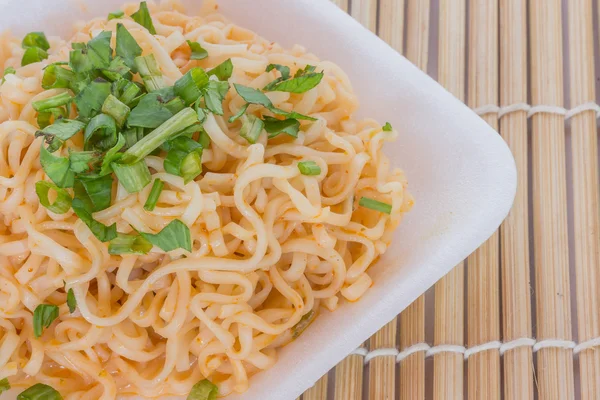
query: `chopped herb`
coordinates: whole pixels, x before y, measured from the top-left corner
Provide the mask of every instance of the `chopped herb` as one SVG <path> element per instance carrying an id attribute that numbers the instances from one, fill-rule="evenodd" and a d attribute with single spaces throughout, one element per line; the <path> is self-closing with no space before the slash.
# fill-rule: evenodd
<path id="1" fill-rule="evenodd" d="M 227 59 L 222 63 L 207 72 L 208 76 L 215 76 L 221 81 L 226 81 L 232 76 L 233 68 L 233 64 L 231 59 Z"/>
<path id="2" fill-rule="evenodd" d="M 52 124 L 62 118 L 67 118 L 67 111 L 65 107 L 54 107 L 56 108 L 51 108 L 45 111 L 38 113 L 37 118 L 38 125 L 41 130 Z M 57 139 L 57 143 L 59 142 Z"/>
<path id="3" fill-rule="evenodd" d="M 359 201 L 359 205 L 366 208 L 388 214 L 391 214 L 392 208 L 393 207 L 389 204 L 365 197 L 361 197 Z"/>
<path id="4" fill-rule="evenodd" d="M 63 399 L 59 392 L 54 389 L 50 386 L 41 383 L 37 383 L 24 391 L 17 396 L 17 400 L 63 400 Z"/>
<path id="5" fill-rule="evenodd" d="M 189 57 L 193 60 L 200 60 L 204 59 L 208 56 L 208 52 L 197 42 L 193 42 L 189 40 L 187 40 L 187 44 L 188 44 L 191 50 L 191 57 Z"/>
<path id="6" fill-rule="evenodd" d="M 74 198 L 72 202 L 72 207 L 75 213 L 88 227 L 98 240 L 102 242 L 107 242 L 115 238 L 117 234 L 116 227 L 116 223 L 112 224 L 111 226 L 107 226 L 97 221 L 92 217 L 91 212 L 87 210 L 85 205 L 83 201 L 78 198 Z"/>
<path id="7" fill-rule="evenodd" d="M 113 19 L 120 19 L 124 17 L 124 12 L 121 10 L 118 11 L 109 13 L 107 18 L 109 21 Z"/>
<path id="8" fill-rule="evenodd" d="M 187 400 L 216 400 L 218 393 L 218 387 L 206 379 L 200 381 L 193 386 L 190 393 L 187 398 Z"/>
<path id="9" fill-rule="evenodd" d="M 311 311 L 304 315 L 298 323 L 292 327 L 292 338 L 295 339 L 299 337 L 304 331 L 312 322 L 315 318 L 316 314 L 314 310 L 311 310 Z"/>
<path id="10" fill-rule="evenodd" d="M 207 87 L 209 80 L 208 76 L 204 70 L 199 67 L 195 67 L 188 71 L 188 72 L 175 82 L 174 89 L 175 94 L 183 99 L 186 104 L 193 104 L 202 94 L 202 90 Z"/>
<path id="11" fill-rule="evenodd" d="M 75 98 L 75 103 L 79 113 L 80 118 L 88 119 L 99 113 L 102 108 L 104 102 L 110 93 L 111 89 L 111 83 L 99 78 L 99 79 L 93 81 L 87 85 L 79 92 Z"/>
<path id="12" fill-rule="evenodd" d="M 153 211 L 157 203 L 161 193 L 164 187 L 164 182 L 159 179 L 156 179 L 153 184 L 152 188 L 148 197 L 144 205 L 144 209 L 147 211 Z"/>
<path id="13" fill-rule="evenodd" d="M 173 115 L 186 108 L 186 106 L 182 99 L 178 97 L 176 97 L 171 100 L 165 103 L 164 106 L 166 109 L 170 111 L 172 115 Z"/>
<path id="14" fill-rule="evenodd" d="M 46 99 L 36 101 L 32 103 L 32 107 L 37 111 L 45 111 L 49 109 L 59 107 L 68 104 L 72 100 L 72 96 L 67 92 L 64 92 Z"/>
<path id="15" fill-rule="evenodd" d="M 190 230 L 184 223 L 179 220 L 173 220 L 157 234 L 140 233 L 143 237 L 156 246 L 167 252 L 180 248 L 191 252 L 192 248 L 192 244 Z"/>
<path id="16" fill-rule="evenodd" d="M 70 169 L 76 174 L 81 174 L 89 171 L 94 169 L 96 165 L 100 164 L 101 158 L 101 154 L 95 151 L 79 151 L 75 152 L 71 152 L 69 156 L 70 165 Z"/>
<path id="17" fill-rule="evenodd" d="M 110 241 L 108 248 L 108 252 L 113 255 L 130 254 L 141 254 L 139 255 L 147 254 L 152 249 L 153 245 L 141 235 L 128 235 L 119 233 L 116 238 Z"/>
<path id="18" fill-rule="evenodd" d="M 59 310 L 58 306 L 54 305 L 44 304 L 39 304 L 35 309 L 33 315 L 33 324 L 34 336 L 37 338 L 41 337 L 44 329 L 49 327 L 55 319 L 57 319 L 59 315 Z"/>
<path id="19" fill-rule="evenodd" d="M 286 134 L 293 137 L 297 137 L 299 132 L 300 124 L 298 120 L 290 118 L 284 120 L 280 120 L 272 117 L 266 116 L 264 119 L 264 127 L 268 134 L 268 138 L 273 138 L 277 136 L 282 133 Z"/>
<path id="20" fill-rule="evenodd" d="M 140 7 L 138 11 L 131 15 L 131 18 L 136 22 L 144 27 L 152 34 L 157 34 L 149 11 L 145 0 L 140 3 Z"/>
<path id="21" fill-rule="evenodd" d="M 275 69 L 281 73 L 281 77 L 283 81 L 289 79 L 290 75 L 290 68 L 286 66 L 278 64 L 269 64 L 266 69 L 266 72 L 269 72 Z"/>
<path id="22" fill-rule="evenodd" d="M 101 69 L 102 74 L 111 81 L 117 81 L 122 80 L 122 78 L 128 77 L 130 73 L 130 67 L 126 65 L 122 57 L 116 56 L 110 63 L 107 68 Z"/>
<path id="23" fill-rule="evenodd" d="M 324 75 L 323 73 L 314 73 L 315 67 L 313 66 L 307 66 L 305 69 L 297 71 L 293 78 L 289 79 L 290 73 L 289 68 L 287 67 L 275 64 L 270 64 L 267 68 L 267 72 L 275 68 L 281 73 L 281 77 L 267 85 L 263 90 L 268 91 L 280 91 L 300 94 L 312 89 L 320 83 Z"/>
<path id="24" fill-rule="evenodd" d="M 57 138 L 61 140 L 61 141 L 65 141 L 69 139 L 84 128 L 85 124 L 79 121 L 75 120 L 64 119 L 60 119 L 53 124 L 46 127 L 40 131 L 35 134 L 38 136 L 42 135 L 48 138 Z"/>
<path id="25" fill-rule="evenodd" d="M 4 71 L 3 76 L 1 83 L 2 84 L 4 83 L 6 79 L 5 79 L 7 75 L 12 74 L 16 74 L 16 72 L 15 68 L 11 67 L 7 67 Z"/>
<path id="26" fill-rule="evenodd" d="M 133 37 L 122 23 L 117 24 L 116 43 L 116 54 L 123 59 L 125 63 L 132 71 L 137 72 L 135 61 L 136 58 L 142 55 L 142 50 L 141 48 Z"/>
<path id="27" fill-rule="evenodd" d="M 117 141 L 117 128 L 115 120 L 111 116 L 104 114 L 98 114 L 89 121 L 84 133 L 84 149 L 87 150 L 98 149 L 103 150 L 107 150 L 115 145 Z"/>
<path id="28" fill-rule="evenodd" d="M 0 380 L 0 394 L 5 391 L 10 390 L 11 387 L 9 382 L 7 378 L 2 378 L 4 379 Z"/>
<path id="29" fill-rule="evenodd" d="M 240 135 L 250 143 L 253 144 L 257 142 L 259 137 L 263 130 L 264 126 L 264 122 L 258 118 L 253 115 L 249 114 L 242 117 L 243 124 L 240 131 Z"/>
<path id="30" fill-rule="evenodd" d="M 38 181 L 36 183 L 35 190 L 41 204 L 50 211 L 56 214 L 65 214 L 71 207 L 71 202 L 72 200 L 68 192 L 52 183 L 47 181 Z M 55 200 L 52 203 L 49 199 L 49 193 L 52 188 L 56 194 Z"/>
<path id="31" fill-rule="evenodd" d="M 239 118 L 246 110 L 249 104 L 258 104 L 268 109 L 275 114 L 287 117 L 288 118 L 308 120 L 315 121 L 315 118 L 307 116 L 294 112 L 287 112 L 275 107 L 267 96 L 259 90 L 238 84 L 233 84 L 237 92 L 248 104 L 243 107 L 240 111 L 229 119 L 229 122 L 232 122 Z"/>
<path id="32" fill-rule="evenodd" d="M 112 36 L 112 31 L 102 31 L 87 43 L 87 56 L 92 66 L 96 69 L 108 68 L 112 58 L 112 50 L 110 45 Z"/>
<path id="33" fill-rule="evenodd" d="M 25 66 L 34 63 L 39 62 L 48 58 L 48 53 L 44 50 L 38 47 L 30 47 L 25 50 L 22 59 L 21 66 Z"/>
<path id="34" fill-rule="evenodd" d="M 226 82 L 216 81 L 209 81 L 204 96 L 205 103 L 207 108 L 213 113 L 217 115 L 223 115 L 224 111 L 223 108 L 222 103 L 226 96 L 228 92 L 229 88 L 229 84 L 225 81 Z"/>
<path id="35" fill-rule="evenodd" d="M 169 149 L 163 164 L 166 172 L 175 175 L 183 177 L 186 184 L 199 175 L 202 171 L 201 157 L 203 148 L 199 143 L 188 137 L 184 136 L 179 136 L 169 142 Z"/>
<path id="36" fill-rule="evenodd" d="M 166 86 L 164 82 L 162 73 L 156 60 L 153 54 L 150 54 L 146 56 L 139 56 L 135 58 L 135 66 L 143 81 L 146 88 L 149 92 L 155 91 L 163 88 Z"/>
<path id="37" fill-rule="evenodd" d="M 73 187 L 74 181 L 74 174 L 70 169 L 70 162 L 68 158 L 55 156 L 48 151 L 42 142 L 40 153 L 40 162 L 45 173 L 59 188 L 66 188 Z"/>
<path id="38" fill-rule="evenodd" d="M 304 161 L 298 163 L 298 169 L 300 170 L 301 174 L 308 176 L 313 176 L 320 175 L 321 173 L 321 169 L 317 164 L 316 162 L 312 161 Z"/>
<path id="39" fill-rule="evenodd" d="M 42 86 L 44 89 L 61 88 L 69 88 L 71 84 L 75 77 L 75 73 L 60 66 L 55 63 L 47 66 L 44 70 L 42 81 Z"/>
<path id="40" fill-rule="evenodd" d="M 50 46 L 48 40 L 43 32 L 30 32 L 23 38 L 21 46 L 25 49 L 33 47 L 37 47 L 45 51 L 49 50 Z"/>
<path id="41" fill-rule="evenodd" d="M 136 107 L 131 112 L 127 121 L 128 126 L 132 127 L 157 128 L 175 115 L 164 105 L 175 98 L 172 88 L 164 88 L 144 96 Z"/>
<path id="42" fill-rule="evenodd" d="M 136 193 L 142 190 L 145 186 L 149 184 L 151 180 L 151 175 L 144 159 L 133 163 L 122 163 L 119 161 L 111 163 L 112 168 L 120 182 L 127 191 L 129 193 Z"/>
<path id="43" fill-rule="evenodd" d="M 127 105 L 131 108 L 139 105 L 140 98 L 136 104 L 132 104 L 141 92 L 141 89 L 137 85 L 132 82 L 123 79 L 118 82 L 123 82 L 124 84 L 121 89 L 117 88 L 113 89 L 113 94 L 118 97 L 118 100 Z"/>
<path id="44" fill-rule="evenodd" d="M 130 113 L 130 109 L 127 105 L 120 101 L 114 96 L 111 93 L 105 100 L 102 107 L 102 112 L 108 115 L 114 119 L 119 127 L 120 129 L 125 123 Z"/>
<path id="45" fill-rule="evenodd" d="M 122 157 L 122 153 L 119 153 L 119 150 L 121 150 L 125 144 L 126 140 L 123 134 L 119 133 L 117 143 L 110 149 L 106 152 L 102 161 L 100 172 L 100 176 L 103 176 L 112 173 L 111 163 L 118 161 Z"/>
<path id="46" fill-rule="evenodd" d="M 75 181 L 74 188 L 75 198 L 82 202 L 86 210 L 92 213 L 104 210 L 110 206 L 112 195 L 112 189 L 113 179 L 112 175 L 106 175 L 104 176 L 95 178 L 81 177 Z"/>
<path id="47" fill-rule="evenodd" d="M 69 310 L 69 311 L 71 314 L 76 311 L 77 304 L 73 289 L 72 288 L 68 290 L 67 297 L 67 303 Z"/>
<path id="48" fill-rule="evenodd" d="M 386 123 L 382 128 L 383 131 L 389 132 L 393 130 L 392 125 L 388 122 L 386 122 Z"/>

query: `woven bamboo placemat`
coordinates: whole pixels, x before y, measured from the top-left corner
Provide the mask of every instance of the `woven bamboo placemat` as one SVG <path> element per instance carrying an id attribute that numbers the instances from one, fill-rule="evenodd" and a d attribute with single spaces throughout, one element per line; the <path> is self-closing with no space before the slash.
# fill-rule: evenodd
<path id="1" fill-rule="evenodd" d="M 388 324 L 303 395 L 302 400 L 473 399 L 600 399 L 600 254 L 597 120 L 600 110 L 596 97 L 600 84 L 600 41 L 598 33 L 599 4 L 593 0 L 378 0 L 332 0 L 434 78 L 497 129 L 513 151 L 518 169 L 519 186 L 513 210 L 495 235 L 393 321 Z"/>

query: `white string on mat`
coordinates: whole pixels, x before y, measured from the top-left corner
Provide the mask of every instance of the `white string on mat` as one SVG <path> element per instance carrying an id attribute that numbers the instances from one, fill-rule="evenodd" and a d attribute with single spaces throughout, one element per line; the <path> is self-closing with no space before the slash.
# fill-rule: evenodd
<path id="1" fill-rule="evenodd" d="M 364 357 L 365 364 L 378 357 L 394 357 L 398 363 L 415 353 L 423 351 L 426 352 L 425 357 L 430 357 L 437 354 L 448 352 L 452 353 L 463 354 L 465 360 L 475 354 L 490 350 L 498 350 L 501 356 L 508 351 L 522 347 L 531 347 L 533 352 L 548 348 L 571 349 L 575 355 L 585 350 L 600 346 L 600 337 L 577 344 L 573 341 L 557 339 L 549 339 L 537 341 L 532 338 L 520 338 L 503 343 L 499 341 L 493 341 L 468 348 L 460 345 L 451 345 L 447 344 L 435 346 L 431 346 L 426 343 L 418 343 L 400 351 L 396 348 L 382 348 L 370 351 L 365 348 L 358 348 L 350 354 Z"/>
<path id="2" fill-rule="evenodd" d="M 519 111 L 527 111 L 527 118 L 530 118 L 534 115 L 540 113 L 546 113 L 560 115 L 564 115 L 566 120 L 568 120 L 577 115 L 587 111 L 594 111 L 596 114 L 596 118 L 600 118 L 600 105 L 593 102 L 588 102 L 569 109 L 557 106 L 547 105 L 538 105 L 532 106 L 525 103 L 517 103 L 506 106 L 499 107 L 499 106 L 490 104 L 475 108 L 472 110 L 477 114 L 481 116 L 492 113 L 497 113 L 499 119 L 508 114 Z"/>

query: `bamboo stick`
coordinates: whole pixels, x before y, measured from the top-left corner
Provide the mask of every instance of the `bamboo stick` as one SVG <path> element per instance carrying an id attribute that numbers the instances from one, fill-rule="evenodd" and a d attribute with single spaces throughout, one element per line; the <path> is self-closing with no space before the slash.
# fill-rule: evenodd
<path id="1" fill-rule="evenodd" d="M 564 116 L 540 113 L 532 117 L 532 148 L 534 235 L 534 252 L 535 260 L 537 340 L 550 339 L 571 340 L 570 288 L 567 225 Z M 561 0 L 530 0 L 531 68 L 531 97 L 534 105 L 548 105 L 563 106 L 563 72 Z M 543 399 L 555 398 L 568 400 L 574 398 L 573 355 L 571 350 L 552 348 L 543 348 L 537 354 L 537 377 L 539 396 Z"/>
<path id="2" fill-rule="evenodd" d="M 511 150 L 516 162 L 518 178 L 518 186 L 513 208 L 501 227 L 501 253 L 503 337 L 505 342 L 525 337 L 532 337 L 532 326 L 530 291 L 530 279 L 528 209 L 528 172 L 527 116 L 525 110 L 505 115 L 500 122 L 501 134 Z M 527 40 L 527 25 L 526 0 L 500 0 L 500 38 L 501 106 L 513 104 L 527 102 Z M 531 347 L 521 347 L 505 352 L 504 357 L 504 395 L 506 400 L 532 400 L 533 396 L 532 351 Z"/>
<path id="3" fill-rule="evenodd" d="M 344 11 L 347 12 L 348 10 L 348 0 L 330 0 L 334 3 Z"/>
<path id="4" fill-rule="evenodd" d="M 422 70 L 426 70 L 428 61 L 428 52 L 430 5 L 429 0 L 409 0 L 407 14 L 407 40 L 406 57 Z M 400 362 L 399 375 L 400 383 L 399 387 L 400 395 L 400 400 L 424 400 L 425 394 L 425 352 L 417 352 Z M 400 349 L 403 350 L 413 345 L 425 342 L 425 298 L 423 294 L 400 315 Z"/>
<path id="5" fill-rule="evenodd" d="M 571 123 L 573 206 L 574 213 L 576 297 L 578 322 L 578 340 L 583 342 L 600 336 L 600 291 L 598 267 L 600 263 L 600 243 L 597 236 L 600 226 L 598 172 L 598 158 L 596 128 L 596 117 L 593 110 L 572 117 Z M 596 99 L 594 76 L 593 10 L 591 0 L 573 0 L 568 2 L 570 65 L 570 94 L 571 106 L 576 106 Z M 581 400 L 600 399 L 600 352 L 595 349 L 588 349 L 579 354 L 580 374 L 580 384 Z"/>
<path id="6" fill-rule="evenodd" d="M 377 0 L 350 0 L 350 11 L 352 16 L 357 20 L 364 26 L 373 32 L 376 32 L 377 26 Z"/>
<path id="7" fill-rule="evenodd" d="M 486 242 L 468 257 L 467 282 L 468 291 L 467 322 L 467 346 L 471 347 L 500 339 L 499 286 L 499 238 L 496 231 Z M 471 109 L 489 104 L 498 104 L 498 0 L 470 0 L 469 27 L 469 63 L 468 102 Z M 500 399 L 500 357 L 497 348 L 471 355 L 468 361 L 468 399 L 484 398 L 491 400 Z M 497 115 L 489 113 L 483 117 L 494 129 L 498 129 Z"/>
<path id="8" fill-rule="evenodd" d="M 334 400 L 361 400 L 362 396 L 364 358 L 357 355 L 351 355 L 337 365 L 335 376 L 335 393 Z"/>
<path id="9" fill-rule="evenodd" d="M 311 388 L 304 393 L 301 400 L 327 400 L 328 375 L 326 374 Z"/>
<path id="10" fill-rule="evenodd" d="M 465 0 L 439 0 L 439 43 L 438 66 L 438 81 L 459 99 L 464 100 L 465 86 L 464 74 L 465 70 L 465 45 L 466 7 Z M 435 286 L 435 312 L 434 341 L 435 345 L 447 344 L 464 345 L 464 264 L 460 263 L 445 277 L 440 280 Z M 454 353 L 439 353 L 434 356 L 434 399 L 463 399 L 463 388 L 464 364 L 462 355 Z"/>
<path id="11" fill-rule="evenodd" d="M 392 47 L 402 54 L 403 48 L 404 15 L 404 0 L 379 0 L 379 16 L 378 35 Z"/>

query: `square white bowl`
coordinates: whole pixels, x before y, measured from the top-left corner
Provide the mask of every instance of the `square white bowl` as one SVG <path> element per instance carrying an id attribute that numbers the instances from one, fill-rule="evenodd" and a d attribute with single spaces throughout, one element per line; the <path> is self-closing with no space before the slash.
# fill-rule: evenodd
<path id="1" fill-rule="evenodd" d="M 301 337 L 281 350 L 279 360 L 275 367 L 252 378 L 250 388 L 245 394 L 227 397 L 232 400 L 281 400 L 294 399 L 386 323 L 392 319 L 489 237 L 508 213 L 516 191 L 516 171 L 512 155 L 500 136 L 473 112 L 377 37 L 327 0 L 221 0 L 219 11 L 237 23 L 287 47 L 299 43 L 321 58 L 335 62 L 347 72 L 361 103 L 360 115 L 391 122 L 401 133 L 399 141 L 385 148 L 395 165 L 404 169 L 409 179 L 409 189 L 416 199 L 416 205 L 402 223 L 389 250 L 370 270 L 374 285 L 359 302 L 342 305 L 335 313 L 324 312 Z M 50 7 L 46 0 L 0 0 L 0 27 L 18 34 L 43 30 L 48 34 L 70 34 L 72 21 L 102 16 L 120 7 L 124 0 L 55 0 Z M 189 12 L 197 12 L 201 3 L 196 0 L 182 0 Z"/>

